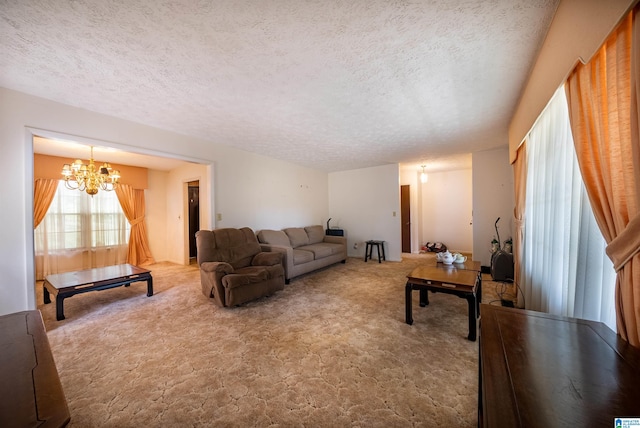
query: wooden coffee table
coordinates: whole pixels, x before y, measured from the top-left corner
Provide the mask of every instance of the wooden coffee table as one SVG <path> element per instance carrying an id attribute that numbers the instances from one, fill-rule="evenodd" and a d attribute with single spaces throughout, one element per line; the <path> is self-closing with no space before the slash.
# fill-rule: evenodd
<path id="1" fill-rule="evenodd" d="M 44 304 L 51 303 L 50 294 L 54 295 L 56 299 L 56 316 L 57 320 L 64 320 L 63 300 L 74 295 L 91 291 L 102 290 L 123 286 L 129 286 L 131 283 L 145 281 L 147 282 L 147 296 L 153 296 L 153 283 L 151 271 L 128 264 L 117 265 L 51 275 L 47 276 L 43 284 Z"/>
<path id="2" fill-rule="evenodd" d="M 476 341 L 476 320 L 478 312 L 479 271 L 470 269 L 458 268 L 452 265 L 437 264 L 436 266 L 430 265 L 420 266 L 414 269 L 408 277 L 405 289 L 406 323 L 412 326 L 413 322 L 412 311 L 412 290 L 420 290 L 420 306 L 425 306 L 429 304 L 428 297 L 428 291 L 452 294 L 467 300 L 469 313 L 469 327 L 468 340 Z"/>
<path id="3" fill-rule="evenodd" d="M 480 307 L 482 292 L 482 285 L 481 262 L 479 261 L 468 260 L 462 263 L 454 263 L 449 266 L 445 265 L 441 262 L 437 262 L 437 266 L 444 268 L 447 267 L 453 267 L 457 269 L 476 271 L 478 278 L 476 293 L 477 298 L 476 303 L 477 316 L 480 316 Z"/>

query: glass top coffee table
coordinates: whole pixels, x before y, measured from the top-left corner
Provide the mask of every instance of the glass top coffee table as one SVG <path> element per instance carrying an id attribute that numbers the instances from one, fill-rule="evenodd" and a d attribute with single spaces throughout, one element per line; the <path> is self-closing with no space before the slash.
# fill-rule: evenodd
<path id="1" fill-rule="evenodd" d="M 131 283 L 145 281 L 147 282 L 147 296 L 153 296 L 153 283 L 151 271 L 135 266 L 128 264 L 117 265 L 58 274 L 48 275 L 43 284 L 44 304 L 51 303 L 50 294 L 54 295 L 56 299 L 56 316 L 57 320 L 65 320 L 64 313 L 63 300 L 74 295 L 91 291 L 102 290 L 123 286 L 129 286 Z"/>

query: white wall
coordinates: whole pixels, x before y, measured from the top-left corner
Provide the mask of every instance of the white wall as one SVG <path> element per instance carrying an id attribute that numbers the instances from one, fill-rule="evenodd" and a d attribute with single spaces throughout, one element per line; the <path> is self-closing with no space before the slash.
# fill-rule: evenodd
<path id="1" fill-rule="evenodd" d="M 401 261 L 400 190 L 399 166 L 395 164 L 376 167 L 329 173 L 329 215 L 332 219 L 330 226 L 344 228 L 348 242 L 348 256 L 364 257 L 365 241 L 374 239 L 386 241 L 385 245 L 386 259 L 392 261 Z M 358 248 L 354 250 L 354 244 L 358 244 Z"/>
<path id="2" fill-rule="evenodd" d="M 211 229 L 211 206 L 209 196 L 209 185 L 207 177 L 207 166 L 191 163 L 169 171 L 167 179 L 166 195 L 167 199 L 166 216 L 166 241 L 174 244 L 169 246 L 166 260 L 179 264 L 188 264 L 189 259 L 188 214 L 188 206 L 187 199 L 188 194 L 187 185 L 189 181 L 199 181 L 200 229 Z"/>
<path id="3" fill-rule="evenodd" d="M 410 223 L 411 253 L 420 253 L 422 231 L 420 219 L 422 215 L 421 204 L 422 195 L 418 190 L 421 184 L 419 180 L 419 174 L 421 173 L 414 169 L 408 168 L 402 168 L 400 174 L 400 185 L 409 185 L 410 201 L 409 207 L 410 211 Z"/>
<path id="4" fill-rule="evenodd" d="M 256 230 L 306 226 L 326 223 L 328 216 L 327 204 L 328 194 L 327 173 L 297 166 L 281 161 L 264 157 L 246 152 L 229 151 L 224 160 L 215 164 L 215 176 L 216 214 L 221 215 L 222 220 L 214 222 L 217 228 L 251 226 Z"/>
<path id="5" fill-rule="evenodd" d="M 411 251 L 416 254 L 426 242 L 431 241 L 443 242 L 451 249 L 457 251 L 471 252 L 473 247 L 472 203 L 473 197 L 472 169 L 466 169 L 432 172 L 428 172 L 428 181 L 422 184 L 419 178 L 421 171 L 410 168 L 404 168 L 401 172 L 401 185 L 410 185 L 411 235 Z"/>
<path id="6" fill-rule="evenodd" d="M 472 203 L 473 199 L 472 190 L 474 186 L 471 169 L 455 170 L 429 173 L 427 183 L 419 183 L 421 192 L 421 244 L 431 241 L 442 242 L 452 251 L 472 252 L 473 246 Z"/>
<path id="7" fill-rule="evenodd" d="M 490 266 L 491 258 L 490 245 L 492 239 L 496 235 L 494 225 L 497 218 L 501 218 L 498 224 L 501 242 L 513 236 L 514 185 L 512 168 L 509 162 L 509 150 L 505 148 L 478 152 L 472 154 L 473 187 L 473 259 L 481 261 L 482 266 Z"/>
<path id="8" fill-rule="evenodd" d="M 168 251 L 167 228 L 167 188 L 168 172 L 164 171 L 150 170 L 148 172 L 148 188 L 145 192 L 145 219 L 147 227 L 149 246 L 152 254 L 156 262 L 169 261 Z"/>
<path id="9" fill-rule="evenodd" d="M 207 180 L 214 185 L 210 213 L 223 213 L 223 220 L 214 226 L 248 226 L 255 229 L 320 224 L 328 218 L 327 201 L 328 193 L 327 174 L 206 141 L 103 115 L 10 90 L 0 88 L 0 180 L 11 185 L 0 188 L 0 199 L 4 205 L 0 213 L 0 274 L 3 279 L 0 285 L 0 314 L 35 308 L 33 252 L 33 157 L 32 136 L 35 128 L 74 137 L 79 141 L 90 139 L 107 142 L 113 147 L 146 154 L 165 155 L 185 160 L 199 160 L 214 167 L 207 169 Z M 184 245 L 168 241 L 167 245 Z"/>
<path id="10" fill-rule="evenodd" d="M 148 170 L 148 188 L 145 192 L 146 212 L 146 219 L 150 249 L 156 262 L 167 261 L 180 264 L 188 264 L 188 216 L 185 198 L 186 192 L 186 183 L 196 180 L 200 182 L 200 216 L 202 229 L 211 229 L 211 212 L 210 189 L 207 165 L 189 163 L 179 168 L 169 171 Z"/>

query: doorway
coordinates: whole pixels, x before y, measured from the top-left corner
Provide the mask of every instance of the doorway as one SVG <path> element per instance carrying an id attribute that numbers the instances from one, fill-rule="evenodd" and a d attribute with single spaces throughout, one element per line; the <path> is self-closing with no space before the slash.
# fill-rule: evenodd
<path id="1" fill-rule="evenodd" d="M 213 201 L 213 162 L 202 158 L 186 156 L 118 143 L 30 127 L 25 127 L 26 131 L 24 143 L 26 148 L 25 167 L 28 176 L 34 177 L 34 157 L 36 153 L 73 159 L 83 156 L 76 156 L 73 149 L 74 144 L 85 149 L 90 146 L 114 149 L 117 151 L 110 154 L 110 160 L 114 160 L 114 155 L 119 159 L 113 163 L 131 165 L 129 162 L 135 159 L 135 166 L 162 171 L 169 171 L 190 164 L 200 165 L 206 167 L 206 173 L 199 173 L 207 178 L 203 188 L 205 201 Z M 26 267 L 25 280 L 26 284 L 33 284 L 33 288 L 27 285 L 27 307 L 34 310 L 37 306 L 36 291 L 34 232 L 31 228 L 24 237 L 26 252 L 25 259 Z M 178 263 L 188 262 L 188 242 L 184 238 L 188 225 L 181 225 L 185 227 L 179 234 L 181 242 L 172 244 L 168 256 L 169 260 Z M 33 180 L 27 180 L 31 182 L 28 190 L 25 194 L 26 206 L 24 224 L 29 225 L 33 220 Z M 203 216 L 205 227 L 209 225 L 208 214 L 208 203 L 203 204 Z M 183 218 L 188 215 L 184 211 L 188 204 L 183 200 L 179 214 Z M 156 239 L 159 249 L 163 246 L 163 239 Z M 186 191 L 181 195 L 187 195 Z M 150 242 L 151 247 L 155 244 Z"/>
<path id="2" fill-rule="evenodd" d="M 401 199 L 401 235 L 402 245 L 401 243 L 403 253 L 411 253 L 411 229 L 410 196 L 410 185 L 401 185 L 401 193 L 400 191 Z"/>
<path id="3" fill-rule="evenodd" d="M 199 181 L 188 182 L 188 222 L 189 226 L 188 230 L 189 238 L 189 256 L 190 264 L 195 263 L 197 254 L 195 234 L 200 228 L 199 203 Z"/>

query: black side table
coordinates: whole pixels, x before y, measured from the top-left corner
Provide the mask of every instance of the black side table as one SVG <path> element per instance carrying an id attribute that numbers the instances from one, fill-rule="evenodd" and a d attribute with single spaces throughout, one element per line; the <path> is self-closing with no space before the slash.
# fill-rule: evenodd
<path id="1" fill-rule="evenodd" d="M 374 245 L 377 250 L 379 264 L 382 260 L 386 260 L 385 252 L 384 247 L 384 241 L 376 240 L 366 240 L 365 255 L 365 263 L 368 259 L 372 259 L 372 252 Z"/>

